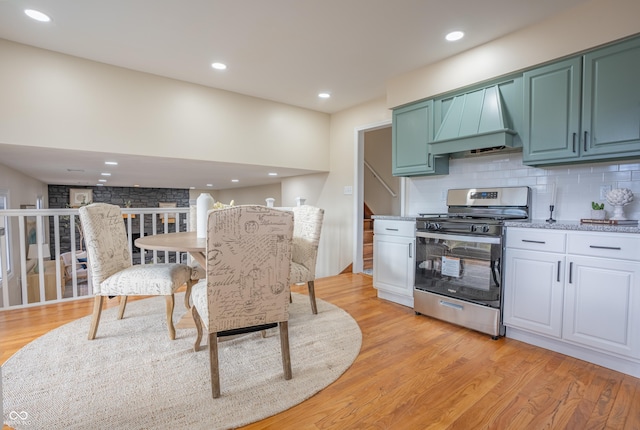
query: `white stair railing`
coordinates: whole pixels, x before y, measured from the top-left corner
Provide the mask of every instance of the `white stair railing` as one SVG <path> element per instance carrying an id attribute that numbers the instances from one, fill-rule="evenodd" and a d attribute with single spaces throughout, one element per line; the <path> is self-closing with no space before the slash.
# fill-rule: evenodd
<path id="1" fill-rule="evenodd" d="M 364 160 L 364 164 L 378 181 L 379 181 L 382 186 L 389 192 L 392 197 L 396 197 L 397 195 L 386 183 L 380 176 L 366 160 Z"/>

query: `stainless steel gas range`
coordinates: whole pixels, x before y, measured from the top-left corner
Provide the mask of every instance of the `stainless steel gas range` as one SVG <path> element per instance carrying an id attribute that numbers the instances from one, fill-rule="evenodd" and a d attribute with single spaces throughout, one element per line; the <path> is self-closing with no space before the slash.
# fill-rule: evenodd
<path id="1" fill-rule="evenodd" d="M 416 256 L 414 298 L 414 309 L 416 313 L 433 317 L 489 334 L 495 339 L 505 333 L 502 323 L 503 250 L 504 220 L 530 220 L 531 192 L 528 187 L 502 187 L 498 188 L 473 188 L 448 190 L 447 197 L 448 213 L 436 214 L 421 214 L 416 220 Z"/>

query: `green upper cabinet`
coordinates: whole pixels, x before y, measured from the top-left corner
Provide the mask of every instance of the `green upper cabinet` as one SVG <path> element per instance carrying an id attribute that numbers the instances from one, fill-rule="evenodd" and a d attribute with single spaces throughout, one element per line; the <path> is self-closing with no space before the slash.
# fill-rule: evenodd
<path id="1" fill-rule="evenodd" d="M 406 106 L 393 111 L 392 124 L 393 133 L 392 138 L 392 172 L 394 176 L 411 176 L 437 174 L 448 174 L 448 156 L 436 157 L 431 153 L 429 144 L 433 136 L 433 100 L 428 100 Z"/>
<path id="2" fill-rule="evenodd" d="M 524 80 L 524 118 L 521 136 L 523 143 L 523 164 L 541 164 L 548 162 L 568 161 L 579 157 L 579 144 L 581 93 L 581 72 L 582 58 L 578 57 L 525 72 L 523 76 Z"/>
<path id="3" fill-rule="evenodd" d="M 582 125 L 583 131 L 583 157 L 611 158 L 622 155 L 640 156 L 640 39 L 635 39 L 589 53 L 584 56 L 584 72 Z"/>
<path id="4" fill-rule="evenodd" d="M 523 144 L 523 163 L 529 165 L 561 164 L 575 162 L 584 162 L 640 156 L 640 39 L 634 39 L 593 51 L 583 56 L 563 61 L 529 71 L 524 73 L 524 110 L 522 136 Z"/>

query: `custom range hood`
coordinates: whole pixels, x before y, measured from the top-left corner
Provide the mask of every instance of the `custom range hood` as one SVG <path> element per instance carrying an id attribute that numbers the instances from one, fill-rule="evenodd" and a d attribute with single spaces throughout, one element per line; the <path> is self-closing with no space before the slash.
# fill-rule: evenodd
<path id="1" fill-rule="evenodd" d="M 517 133 L 510 126 L 504 107 L 499 85 L 495 85 L 459 95 L 445 101 L 448 108 L 434 140 L 431 144 L 431 153 L 436 154 L 449 154 L 470 151 L 518 146 L 514 141 L 514 137 Z"/>

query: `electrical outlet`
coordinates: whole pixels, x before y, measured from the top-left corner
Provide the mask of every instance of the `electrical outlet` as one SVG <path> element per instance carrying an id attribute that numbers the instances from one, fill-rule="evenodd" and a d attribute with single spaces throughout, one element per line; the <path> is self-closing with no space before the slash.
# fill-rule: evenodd
<path id="1" fill-rule="evenodd" d="M 601 185 L 600 188 L 600 200 L 605 200 L 607 192 L 611 190 L 613 186 L 609 185 Z"/>
<path id="2" fill-rule="evenodd" d="M 353 193 L 353 187 L 351 186 L 344 186 L 343 194 L 346 195 L 352 195 Z"/>
<path id="3" fill-rule="evenodd" d="M 441 202 L 446 202 L 447 196 L 447 192 L 446 190 L 442 190 L 441 193 Z"/>

